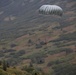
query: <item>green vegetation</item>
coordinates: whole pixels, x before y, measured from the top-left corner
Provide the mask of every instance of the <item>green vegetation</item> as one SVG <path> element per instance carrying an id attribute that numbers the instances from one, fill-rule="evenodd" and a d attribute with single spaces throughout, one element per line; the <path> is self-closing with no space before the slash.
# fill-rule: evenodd
<path id="1" fill-rule="evenodd" d="M 55 54 L 63 52 L 65 52 L 66 48 L 55 48 L 57 49 L 48 50 L 48 54 L 52 55 Z"/>
<path id="2" fill-rule="evenodd" d="M 31 66 L 29 65 L 28 67 L 27 65 L 22 67 L 23 68 L 19 69 L 16 67 L 9 67 L 5 64 L 7 63 L 4 59 L 3 64 L 4 65 L 0 65 L 0 75 L 43 75 L 44 74 L 45 75 L 43 71 L 39 69 L 33 67 L 33 65 Z M 47 73 L 47 75 L 48 75 L 48 74 Z"/>
<path id="3" fill-rule="evenodd" d="M 65 63 L 68 63 L 75 58 L 74 55 L 76 54 L 71 54 L 69 55 L 68 55 L 62 58 L 51 61 L 47 64 L 48 68 L 50 66 L 57 65 Z"/>
<path id="4" fill-rule="evenodd" d="M 67 63 L 65 64 L 60 64 L 53 67 L 54 71 L 55 71 L 55 75 L 76 75 L 76 64 L 71 64 Z"/>
<path id="5" fill-rule="evenodd" d="M 75 0 L 61 0 L 63 1 L 57 0 L 0 0 L 1 1 L 4 2 L 4 5 L 0 2 L 0 7 L 4 7 L 0 9 L 0 75 L 76 75 L 75 68 L 76 70 L 76 16 L 75 18 L 76 14 L 76 4 Z M 39 15 L 36 10 L 40 7 L 42 3 L 56 4 L 60 5 L 63 9 L 64 7 L 64 13 L 63 17 L 60 18 L 56 16 L 47 16 Z M 10 2 L 13 1 L 13 3 Z M 13 20 L 10 19 L 12 18 Z M 26 6 L 26 10 L 25 8 Z M 9 4 L 10 3 L 12 4 Z M 16 19 L 13 19 L 14 18 Z M 6 60 L 3 60 L 4 59 Z M 47 73 L 44 73 L 45 72 Z M 50 74 L 47 74 L 48 73 Z"/>

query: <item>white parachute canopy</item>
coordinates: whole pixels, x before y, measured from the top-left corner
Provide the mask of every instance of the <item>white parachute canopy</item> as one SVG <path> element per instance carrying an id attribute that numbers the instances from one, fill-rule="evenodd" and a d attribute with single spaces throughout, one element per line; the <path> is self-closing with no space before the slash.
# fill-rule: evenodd
<path id="1" fill-rule="evenodd" d="M 55 15 L 62 16 L 63 12 L 62 8 L 56 5 L 42 5 L 39 9 L 39 13 L 42 14 L 51 15 Z"/>

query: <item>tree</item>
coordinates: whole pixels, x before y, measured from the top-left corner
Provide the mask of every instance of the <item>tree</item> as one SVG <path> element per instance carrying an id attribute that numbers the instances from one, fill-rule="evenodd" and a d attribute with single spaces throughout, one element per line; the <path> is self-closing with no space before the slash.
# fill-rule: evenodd
<path id="1" fill-rule="evenodd" d="M 33 45 L 34 44 L 32 40 L 30 38 L 28 41 L 29 46 Z"/>
<path id="2" fill-rule="evenodd" d="M 7 69 L 7 65 L 5 59 L 3 62 L 3 70 L 6 71 Z"/>
<path id="3" fill-rule="evenodd" d="M 30 61 L 29 67 L 33 67 L 33 63 L 31 62 Z"/>
<path id="4" fill-rule="evenodd" d="M 7 62 L 6 65 L 8 68 L 10 67 L 9 62 Z"/>
<path id="5" fill-rule="evenodd" d="M 2 65 L 2 61 L 0 59 L 0 65 Z"/>

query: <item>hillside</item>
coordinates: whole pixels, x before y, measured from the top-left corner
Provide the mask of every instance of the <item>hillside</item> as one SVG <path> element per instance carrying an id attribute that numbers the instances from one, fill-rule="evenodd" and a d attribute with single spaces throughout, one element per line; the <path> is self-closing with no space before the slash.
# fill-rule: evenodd
<path id="1" fill-rule="evenodd" d="M 5 7 L 11 3 L 13 1 L 11 0 L 0 0 L 0 8 Z"/>
<path id="2" fill-rule="evenodd" d="M 29 65 L 28 67 L 27 65 L 23 66 L 20 68 L 20 67 L 16 67 L 14 66 L 14 67 L 7 66 L 7 65 L 4 67 L 4 66 L 6 62 L 3 62 L 3 64 L 2 65 L 0 60 L 0 75 L 43 75 L 43 74 L 46 75 L 43 71 L 39 71 L 39 70 L 37 70 L 37 68 L 34 67 Z M 49 75 L 47 74 L 47 75 Z"/>
<path id="3" fill-rule="evenodd" d="M 1 1 L 0 16 L 0 31 L 1 29 L 0 36 L 1 36 L 0 39 L 8 39 L 12 38 L 13 39 L 26 34 L 28 33 L 28 30 L 27 29 L 35 27 L 38 27 L 42 25 L 43 23 L 45 26 L 49 25 L 50 27 L 49 22 L 50 24 L 54 21 L 55 23 L 56 21 L 59 22 L 60 20 L 61 24 L 65 23 L 65 27 L 66 26 L 72 23 L 74 24 L 75 24 L 75 19 L 76 21 L 75 14 L 76 10 L 75 5 L 75 1 L 73 0 L 63 0 L 65 1 L 58 0 L 54 1 L 56 0 L 11 0 L 13 1 L 9 0 L 0 0 Z M 43 4 L 55 4 L 61 6 L 63 8 L 65 16 L 64 14 L 63 17 L 61 19 L 55 16 L 56 17 L 51 16 L 47 16 L 39 15 L 38 11 L 39 7 Z M 70 21 L 66 21 L 69 19 L 70 19 Z M 7 35 L 8 33 L 8 37 Z M 72 22 L 71 21 L 72 19 Z"/>
<path id="4" fill-rule="evenodd" d="M 63 73 L 62 75 L 63 75 L 66 73 L 68 75 L 74 75 L 72 71 L 76 68 L 76 67 L 73 66 L 76 66 L 76 1 L 74 0 L 37 0 L 5 0 L 7 1 L 3 0 L 4 2 L 1 3 L 0 10 L 0 60 L 6 59 L 10 64 L 11 66 L 15 66 L 20 67 L 26 64 L 26 65 L 30 65 L 28 64 L 31 63 L 36 67 L 43 70 L 45 73 L 50 72 L 51 74 L 52 75 L 61 75 L 61 73 Z M 64 13 L 62 17 L 55 16 L 49 15 L 48 16 L 44 15 L 40 15 L 38 12 L 39 7 L 43 4 L 55 4 L 61 6 L 64 11 L 63 11 Z M 67 71 L 69 70 L 70 72 Z M 62 68 L 62 71 L 61 70 Z"/>

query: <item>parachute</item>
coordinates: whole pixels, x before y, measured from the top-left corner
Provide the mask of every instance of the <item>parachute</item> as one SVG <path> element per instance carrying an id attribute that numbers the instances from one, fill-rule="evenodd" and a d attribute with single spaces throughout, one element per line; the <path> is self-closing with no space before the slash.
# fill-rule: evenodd
<path id="1" fill-rule="evenodd" d="M 63 15 L 63 11 L 62 8 L 56 5 L 43 5 L 39 8 L 39 12 L 40 14 L 51 15 L 55 15 L 62 16 Z"/>

